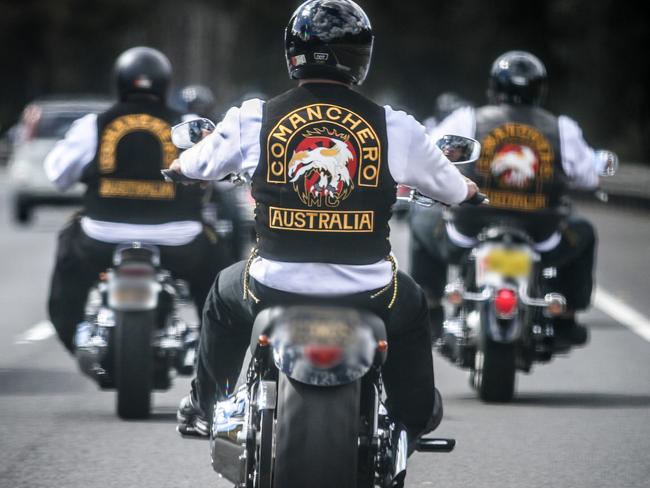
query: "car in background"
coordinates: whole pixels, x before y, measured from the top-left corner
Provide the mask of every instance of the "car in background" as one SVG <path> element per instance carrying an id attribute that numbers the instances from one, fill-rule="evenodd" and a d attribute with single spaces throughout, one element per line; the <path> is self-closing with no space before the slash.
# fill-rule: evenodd
<path id="1" fill-rule="evenodd" d="M 43 164 L 46 157 L 57 141 L 63 138 L 74 121 L 90 113 L 99 113 L 108 109 L 113 102 L 108 98 L 93 96 L 83 97 L 50 97 L 36 99 L 25 107 L 17 127 L 15 138 L 8 164 L 8 173 L 12 210 L 14 221 L 21 224 L 29 223 L 36 207 L 44 205 L 79 205 L 85 188 L 82 184 L 77 184 L 65 192 L 59 191 L 47 178 Z"/>

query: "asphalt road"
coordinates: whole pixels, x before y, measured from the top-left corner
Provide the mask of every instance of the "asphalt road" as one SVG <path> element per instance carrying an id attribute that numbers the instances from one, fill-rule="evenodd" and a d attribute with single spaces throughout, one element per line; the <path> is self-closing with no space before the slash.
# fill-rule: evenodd
<path id="1" fill-rule="evenodd" d="M 153 417 L 146 421 L 123 422 L 114 415 L 114 393 L 99 391 L 91 381 L 80 374 L 75 363 L 54 338 L 44 320 L 48 281 L 53 262 L 56 234 L 69 211 L 39 211 L 34 226 L 17 229 L 7 221 L 6 189 L 0 187 L 0 425 L 0 487 L 141 487 L 172 488 L 206 486 L 221 488 L 230 485 L 211 472 L 207 442 L 182 440 L 175 433 L 175 409 L 180 398 L 189 390 L 189 379 L 176 379 L 173 390 L 155 395 Z M 445 419 L 436 434 L 457 438 L 458 444 L 454 453 L 444 455 L 414 454 L 409 463 L 407 487 L 560 487 L 647 488 L 650 484 L 650 343 L 596 307 L 582 317 L 591 327 L 592 343 L 518 378 L 518 398 L 510 405 L 486 405 L 477 400 L 468 386 L 467 374 L 450 366 L 440 355 L 435 355 L 436 380 L 445 400 Z M 600 236 L 598 285 L 611 296 L 618 298 L 641 314 L 635 317 L 624 307 L 618 320 L 648 323 L 650 303 L 647 287 L 650 274 L 650 227 L 647 213 L 600 205 L 584 205 L 580 208 L 596 223 Z M 393 225 L 396 251 L 404 267 L 407 238 L 403 222 Z M 615 315 L 610 301 L 599 299 L 597 305 Z"/>

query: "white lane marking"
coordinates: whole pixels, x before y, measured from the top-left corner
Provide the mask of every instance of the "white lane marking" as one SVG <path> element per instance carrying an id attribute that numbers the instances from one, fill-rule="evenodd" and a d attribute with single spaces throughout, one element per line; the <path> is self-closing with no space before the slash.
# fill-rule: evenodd
<path id="1" fill-rule="evenodd" d="M 47 339 L 55 334 L 55 329 L 50 321 L 45 320 L 37 323 L 23 333 L 18 336 L 15 343 L 18 344 L 24 344 Z"/>
<path id="2" fill-rule="evenodd" d="M 602 288 L 597 287 L 594 302 L 595 306 L 602 311 L 618 322 L 627 327 L 650 343 L 650 320 L 634 309 Z"/>

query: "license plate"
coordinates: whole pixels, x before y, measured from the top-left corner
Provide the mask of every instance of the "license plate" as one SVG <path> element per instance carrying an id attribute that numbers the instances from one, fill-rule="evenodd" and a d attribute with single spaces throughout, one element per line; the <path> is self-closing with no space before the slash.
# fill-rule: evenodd
<path id="1" fill-rule="evenodd" d="M 527 276 L 531 268 L 531 258 L 526 252 L 514 250 L 502 249 L 496 249 L 489 252 L 484 261 L 485 271 L 498 273 L 506 277 L 513 278 Z"/>
<path id="2" fill-rule="evenodd" d="M 129 284 L 121 283 L 109 289 L 109 306 L 118 310 L 123 309 L 150 309 L 155 307 L 155 296 L 154 292 L 149 284 Z"/>

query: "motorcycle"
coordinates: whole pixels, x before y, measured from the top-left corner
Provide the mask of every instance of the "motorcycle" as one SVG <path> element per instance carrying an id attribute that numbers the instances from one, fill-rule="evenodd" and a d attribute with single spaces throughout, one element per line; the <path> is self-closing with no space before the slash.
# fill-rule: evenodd
<path id="1" fill-rule="evenodd" d="M 553 319 L 565 311 L 566 298 L 553 289 L 553 280 L 558 272 L 556 268 L 544 266 L 534 242 L 527 233 L 518 227 L 500 222 L 490 222 L 477 237 L 477 243 L 466 252 L 459 265 L 449 265 L 445 292 L 445 317 L 442 335 L 437 344 L 439 351 L 453 363 L 470 371 L 470 384 L 477 392 L 481 400 L 488 402 L 509 402 L 515 395 L 516 371 L 530 373 L 533 363 L 548 363 L 555 355 L 569 353 L 572 344 L 558 336 L 553 326 Z M 602 169 L 601 176 L 610 176 L 616 173 L 618 157 L 612 152 L 601 150 L 596 153 L 598 167 Z M 560 216 L 570 214 L 568 204 L 558 212 Z M 452 214 L 446 213 L 444 219 L 453 221 Z"/>
<path id="2" fill-rule="evenodd" d="M 170 273 L 160 267 L 160 253 L 156 246 L 133 242 L 118 245 L 114 251 L 112 267 L 100 275 L 99 279 L 90 291 L 85 313 L 85 322 L 78 327 L 75 339 L 76 355 L 81 371 L 96 381 L 102 390 L 115 389 L 117 394 L 116 408 L 118 416 L 125 419 L 146 418 L 150 413 L 152 390 L 169 390 L 173 371 L 186 377 L 193 373 L 199 334 L 199 323 L 190 323 L 181 316 L 182 308 L 190 305 L 189 286 L 183 281 L 173 279 Z"/>
<path id="3" fill-rule="evenodd" d="M 230 397 L 214 404 L 209 440 L 212 464 L 215 471 L 239 488 L 284 488 L 318 486 L 345 488 L 397 488 L 403 486 L 408 455 L 414 450 L 425 452 L 450 452 L 456 446 L 453 439 L 420 438 L 409 445 L 406 430 L 393 419 L 384 402 L 382 370 L 389 346 L 383 321 L 372 313 L 351 308 L 304 306 L 268 308 L 259 313 L 255 321 L 250 342 L 250 357 L 245 378 Z M 188 148 L 200 140 L 201 128 L 210 125 L 204 120 L 185 122 L 172 129 L 172 140 L 179 148 Z M 456 144 L 468 144 L 466 156 L 477 158 L 481 148 L 476 141 L 458 137 Z M 171 181 L 188 182 L 187 177 L 164 169 L 162 174 Z M 193 432 L 179 426 L 180 434 L 192 436 Z M 247 182 L 240 174 L 231 178 L 235 182 Z"/>

